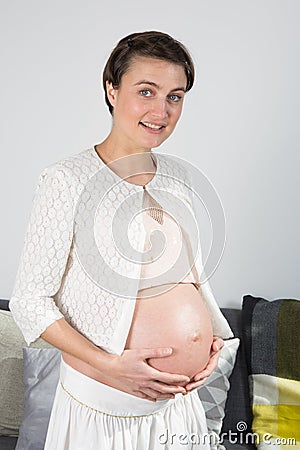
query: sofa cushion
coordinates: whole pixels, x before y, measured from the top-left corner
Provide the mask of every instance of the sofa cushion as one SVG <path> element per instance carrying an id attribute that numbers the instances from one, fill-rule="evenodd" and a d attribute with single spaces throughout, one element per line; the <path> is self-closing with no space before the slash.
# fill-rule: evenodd
<path id="1" fill-rule="evenodd" d="M 26 344 L 20 331 L 14 321 L 10 311 L 0 310 L 0 378 L 1 382 L 0 389 L 0 435 L 14 436 L 18 435 L 19 429 L 23 416 L 24 401 L 23 360 L 23 353 L 22 349 Z M 31 345 L 39 348 L 48 348 L 52 346 L 41 339 Z"/>
<path id="2" fill-rule="evenodd" d="M 209 376 L 205 384 L 198 388 L 198 393 L 203 405 L 206 417 L 209 436 L 209 443 L 212 449 L 218 449 L 221 438 L 220 437 L 220 433 L 224 416 L 224 409 L 228 390 L 230 385 L 228 380 L 232 372 L 235 363 L 237 351 L 239 344 L 239 338 L 224 340 L 224 346 L 221 351 L 217 369 Z"/>
<path id="3" fill-rule="evenodd" d="M 0 449 L 3 450 L 15 450 L 16 445 L 17 441 L 17 437 L 7 436 L 0 436 Z"/>
<path id="4" fill-rule="evenodd" d="M 226 439 L 228 439 L 229 433 L 237 433 L 240 441 L 245 443 L 247 433 L 251 432 L 252 416 L 248 379 L 248 372 L 245 355 L 244 343 L 242 337 L 242 310 L 226 308 L 222 308 L 222 312 L 228 321 L 233 331 L 235 336 L 240 338 L 241 342 L 237 353 L 236 362 L 232 373 L 229 379 L 230 382 L 230 386 L 225 407 L 225 414 L 221 434 Z"/>
<path id="5" fill-rule="evenodd" d="M 35 450 L 41 450 L 43 449 L 55 393 L 59 378 L 59 371 L 60 365 L 61 353 L 57 348 L 47 349 L 23 348 L 24 362 L 24 401 L 25 405 L 24 410 L 24 418 L 21 426 L 16 450 L 22 450 L 26 449 Z"/>
<path id="6" fill-rule="evenodd" d="M 286 299 L 270 301 L 248 295 L 243 299 L 243 313 L 244 335 L 246 353 L 249 370 L 249 380 L 253 414 L 253 430 L 258 436 L 257 442 L 259 449 L 269 448 L 281 442 L 286 449 L 300 447 L 300 362 L 299 358 L 300 338 L 300 300 Z M 290 439 L 290 445 L 285 442 Z"/>
<path id="7" fill-rule="evenodd" d="M 9 301 L 4 299 L 0 299 L 0 310 L 4 310 L 9 311 Z"/>

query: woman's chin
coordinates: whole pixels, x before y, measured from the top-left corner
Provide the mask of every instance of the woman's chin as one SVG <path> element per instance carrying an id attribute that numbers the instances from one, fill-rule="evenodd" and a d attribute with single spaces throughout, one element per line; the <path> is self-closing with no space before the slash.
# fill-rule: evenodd
<path id="1" fill-rule="evenodd" d="M 152 148 L 156 148 L 160 146 L 169 136 L 169 133 L 167 136 L 166 133 L 161 133 L 163 134 L 155 135 L 155 134 L 144 137 L 143 142 L 143 147 L 151 149 Z"/>

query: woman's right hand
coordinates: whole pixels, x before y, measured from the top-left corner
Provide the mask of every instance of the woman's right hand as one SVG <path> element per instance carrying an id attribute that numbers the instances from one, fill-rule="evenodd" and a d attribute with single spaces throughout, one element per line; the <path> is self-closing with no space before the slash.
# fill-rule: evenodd
<path id="1" fill-rule="evenodd" d="M 188 376 L 163 372 L 151 367 L 146 360 L 150 358 L 166 357 L 172 354 L 172 348 L 157 348 L 155 349 L 125 349 L 121 355 L 111 355 L 110 361 L 105 368 L 102 367 L 101 372 L 109 379 L 109 383 L 112 387 L 136 396 L 142 398 L 154 401 L 159 398 L 174 398 L 174 394 L 179 393 L 187 393 L 184 387 L 190 380 Z"/>

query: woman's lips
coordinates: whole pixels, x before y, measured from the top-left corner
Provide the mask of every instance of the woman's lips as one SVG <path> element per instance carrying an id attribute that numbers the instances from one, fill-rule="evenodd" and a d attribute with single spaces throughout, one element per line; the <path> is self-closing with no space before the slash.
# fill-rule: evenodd
<path id="1" fill-rule="evenodd" d="M 165 128 L 165 125 L 155 124 L 148 122 L 139 122 L 142 127 L 146 130 L 151 133 L 158 134 Z"/>

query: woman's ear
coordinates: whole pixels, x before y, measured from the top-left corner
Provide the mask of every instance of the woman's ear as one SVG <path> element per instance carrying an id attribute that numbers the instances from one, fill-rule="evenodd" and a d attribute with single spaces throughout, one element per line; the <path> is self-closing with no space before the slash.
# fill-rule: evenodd
<path id="1" fill-rule="evenodd" d="M 112 83 L 107 81 L 106 82 L 106 88 L 107 96 L 109 101 L 113 108 L 114 106 L 115 108 L 115 104 L 117 96 L 118 89 L 113 87 Z"/>

